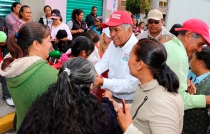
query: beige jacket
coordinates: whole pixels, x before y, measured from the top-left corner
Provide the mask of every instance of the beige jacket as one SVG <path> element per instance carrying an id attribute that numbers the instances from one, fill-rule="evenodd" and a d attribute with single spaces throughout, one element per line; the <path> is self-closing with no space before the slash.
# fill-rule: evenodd
<path id="1" fill-rule="evenodd" d="M 182 98 L 179 94 L 173 94 L 169 92 L 163 87 L 159 85 L 157 80 L 153 80 L 150 82 L 145 84 L 141 84 L 139 89 L 137 89 L 133 103 L 131 109 L 131 115 L 133 116 L 139 106 L 143 101 L 146 95 L 148 97 L 147 101 L 142 105 L 133 121 L 133 124 L 130 125 L 124 134 L 177 134 L 181 134 L 183 124 L 184 106 Z"/>

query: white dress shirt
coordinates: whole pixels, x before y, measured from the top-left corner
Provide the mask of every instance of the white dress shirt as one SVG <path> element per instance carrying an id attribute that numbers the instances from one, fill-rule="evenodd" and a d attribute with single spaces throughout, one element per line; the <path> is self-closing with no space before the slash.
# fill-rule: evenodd
<path id="1" fill-rule="evenodd" d="M 95 68 L 98 74 L 99 75 L 100 75 L 107 70 L 109 70 L 108 77 L 109 78 L 104 78 L 103 86 L 100 88 L 105 89 L 106 89 L 111 91 L 114 97 L 119 98 L 123 98 L 126 100 L 133 100 L 136 89 L 138 85 L 139 81 L 138 79 L 130 75 L 130 71 L 128 65 L 128 61 L 130 57 L 129 55 L 132 48 L 137 42 L 138 41 L 133 33 L 130 38 L 127 42 L 122 48 L 118 47 L 115 47 L 115 46 L 112 41 L 106 51 L 102 58 L 95 64 Z"/>

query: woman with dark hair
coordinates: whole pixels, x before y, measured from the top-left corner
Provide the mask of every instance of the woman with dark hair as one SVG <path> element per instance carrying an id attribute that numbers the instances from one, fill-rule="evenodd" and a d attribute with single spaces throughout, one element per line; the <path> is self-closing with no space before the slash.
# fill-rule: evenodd
<path id="1" fill-rule="evenodd" d="M 37 99 L 29 110 L 26 117 L 23 122 L 18 132 L 18 134 L 57 134 L 118 134 L 117 115 L 112 104 L 107 97 L 102 99 L 102 103 L 101 104 L 96 96 L 92 94 L 95 75 L 94 67 L 88 61 L 83 58 L 79 57 L 75 57 L 65 62 L 62 66 L 59 72 L 57 83 L 51 85 L 46 93 Z"/>
<path id="2" fill-rule="evenodd" d="M 210 47 L 206 46 L 202 48 L 203 49 L 199 52 L 195 52 L 190 60 L 190 64 L 191 70 L 189 71 L 188 78 L 189 79 L 193 82 L 196 88 L 196 95 L 210 95 L 210 70 Z M 193 109 L 185 110 L 184 119 L 183 133 L 196 134 L 205 134 L 209 125 L 210 125 L 210 111 L 209 109 L 210 107 L 205 107 L 207 108 L 195 108 Z"/>
<path id="3" fill-rule="evenodd" d="M 1 65 L 0 75 L 6 77 L 8 89 L 13 99 L 16 108 L 17 120 L 16 128 L 19 129 L 21 123 L 25 116 L 26 112 L 29 108 L 34 100 L 41 94 L 45 92 L 52 83 L 56 82 L 57 78 L 58 71 L 47 64 L 46 60 L 48 56 L 51 45 L 50 38 L 50 31 L 48 27 L 38 23 L 32 21 L 24 24 L 16 34 L 12 34 L 9 38 L 7 43 L 8 47 L 10 53 L 5 56 Z"/>
<path id="4" fill-rule="evenodd" d="M 72 18 L 67 24 L 71 33 L 73 37 L 73 39 L 74 39 L 79 36 L 83 35 L 84 31 L 84 30 L 88 28 L 85 21 L 83 20 L 84 16 L 84 14 L 83 10 L 79 9 L 74 9 L 72 12 Z"/>
<path id="5" fill-rule="evenodd" d="M 144 22 L 140 22 L 139 25 L 141 33 L 144 32 L 145 23 Z"/>
<path id="6" fill-rule="evenodd" d="M 40 18 L 39 23 L 44 24 L 42 25 L 47 25 L 52 23 L 52 19 L 49 17 L 51 17 L 51 13 L 52 9 L 49 5 L 45 5 L 47 6 L 44 6 L 44 10 L 43 8 L 45 15 Z"/>
<path id="7" fill-rule="evenodd" d="M 53 45 L 53 47 L 56 51 L 58 47 L 56 43 L 60 41 L 63 41 L 72 40 L 72 36 L 69 30 L 67 25 L 66 24 L 62 22 L 62 17 L 60 11 L 57 9 L 53 9 L 51 13 L 51 17 L 53 21 L 52 24 L 48 24 L 49 28 L 50 26 L 51 38 L 52 36 L 51 40 Z M 62 38 L 63 39 L 59 39 L 55 36 L 57 35 L 59 30 L 65 30 L 67 34 L 67 36 Z"/>
<path id="8" fill-rule="evenodd" d="M 178 79 L 173 71 L 166 65 L 167 53 L 163 45 L 155 39 L 141 39 L 132 49 L 130 55 L 130 59 L 128 63 L 130 70 L 131 75 L 139 79 L 140 83 L 139 87 L 136 91 L 135 97 L 132 104 L 131 111 L 127 104 L 125 107 L 125 114 L 122 108 L 118 111 L 118 122 L 125 134 L 143 134 L 141 133 L 150 134 L 150 133 L 157 134 L 162 134 L 167 133 L 180 134 L 182 130 L 184 110 L 184 106 L 182 98 L 178 92 L 179 83 Z"/>
<path id="9" fill-rule="evenodd" d="M 6 25 L 8 29 L 8 38 L 12 33 L 13 29 L 13 25 L 19 20 L 19 11 L 21 7 L 21 4 L 18 2 L 14 2 L 11 7 L 11 13 L 7 15 L 5 19 L 6 19 Z"/>
<path id="10" fill-rule="evenodd" d="M 86 37 L 82 36 L 77 37 L 73 42 L 72 47 L 72 48 L 65 53 L 63 54 L 62 55 L 59 60 L 56 64 L 50 66 L 56 67 L 54 68 L 59 69 L 60 69 L 60 68 L 64 62 L 65 62 L 69 59 L 73 58 L 74 57 L 81 57 L 85 59 L 87 59 L 89 56 L 94 50 L 94 44 L 91 40 Z"/>
<path id="11" fill-rule="evenodd" d="M 138 25 L 138 21 L 135 17 L 131 20 L 133 20 L 133 32 L 135 35 L 136 36 L 140 33 L 141 33 L 140 27 Z"/>
<path id="12" fill-rule="evenodd" d="M 17 33 L 21 26 L 27 22 L 32 21 L 32 13 L 30 7 L 26 5 L 24 5 L 20 8 L 19 13 L 19 19 L 13 26 L 13 34 L 16 33 Z"/>
<path id="13" fill-rule="evenodd" d="M 81 57 L 85 59 L 87 59 L 90 54 L 94 51 L 94 47 L 95 47 L 93 42 L 89 39 L 88 38 L 83 36 L 80 36 L 76 38 L 73 42 L 71 50 L 69 54 L 63 55 L 62 56 L 60 59 L 62 62 L 62 63 L 66 62 L 69 58 L 77 57 Z"/>

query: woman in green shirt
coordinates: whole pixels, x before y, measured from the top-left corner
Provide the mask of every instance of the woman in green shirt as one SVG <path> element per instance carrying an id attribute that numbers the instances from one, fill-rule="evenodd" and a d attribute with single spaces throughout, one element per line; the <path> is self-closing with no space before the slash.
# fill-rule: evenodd
<path id="1" fill-rule="evenodd" d="M 25 116 L 26 112 L 37 97 L 46 91 L 51 84 L 56 82 L 57 78 L 58 71 L 52 67 L 47 64 L 46 60 L 51 46 L 50 37 L 50 31 L 48 27 L 43 25 L 36 22 L 28 22 L 22 26 L 18 32 L 10 36 L 8 40 L 8 47 L 10 54 L 6 55 L 1 66 L 0 75 L 6 77 L 8 89 L 13 99 L 16 108 L 17 122 L 16 127 L 18 131 L 20 125 L 22 121 Z"/>

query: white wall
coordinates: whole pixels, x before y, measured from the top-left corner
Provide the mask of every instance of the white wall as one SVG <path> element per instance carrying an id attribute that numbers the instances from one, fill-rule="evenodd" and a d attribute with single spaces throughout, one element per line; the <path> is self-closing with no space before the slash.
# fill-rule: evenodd
<path id="1" fill-rule="evenodd" d="M 20 0 L 21 5 L 27 5 L 31 8 L 32 12 L 32 19 L 35 21 L 39 21 L 39 18 L 44 15 L 44 13 L 43 9 L 45 5 L 45 1 L 43 0 Z"/>
<path id="2" fill-rule="evenodd" d="M 201 19 L 202 20 L 208 24 L 209 27 L 210 25 L 210 14 L 209 16 L 210 8 L 210 0 L 168 0 L 168 7 L 166 17 L 166 27 L 169 31 L 173 24 L 178 23 L 182 24 L 187 20 L 193 18 Z"/>
<path id="3" fill-rule="evenodd" d="M 60 10 L 63 20 L 64 24 L 66 21 L 66 7 L 67 3 L 65 2 L 68 0 L 45 0 L 45 4 L 48 5 L 50 5 L 52 9 L 56 9 Z"/>
<path id="4" fill-rule="evenodd" d="M 64 24 L 66 21 L 66 0 L 20 0 L 20 3 L 23 5 L 27 5 L 31 8 L 32 12 L 32 17 L 34 21 L 39 21 L 39 18 L 44 15 L 44 13 L 43 9 L 45 5 L 50 5 L 52 9 L 59 9 L 61 13 L 63 20 Z"/>

